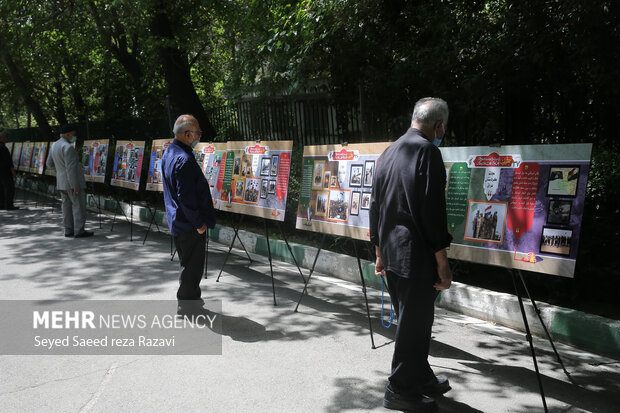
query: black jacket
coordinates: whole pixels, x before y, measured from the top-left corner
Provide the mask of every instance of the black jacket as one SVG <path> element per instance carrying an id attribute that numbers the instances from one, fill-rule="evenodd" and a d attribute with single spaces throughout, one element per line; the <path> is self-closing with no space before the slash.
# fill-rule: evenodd
<path id="1" fill-rule="evenodd" d="M 427 140 L 419 130 L 411 128 L 388 148 L 377 160 L 370 206 L 370 236 L 372 244 L 380 246 L 382 260 L 386 269 L 401 277 L 436 276 L 436 264 L 434 253 L 449 246 L 453 237 L 448 233 L 445 195 L 446 173 L 440 150 Z"/>

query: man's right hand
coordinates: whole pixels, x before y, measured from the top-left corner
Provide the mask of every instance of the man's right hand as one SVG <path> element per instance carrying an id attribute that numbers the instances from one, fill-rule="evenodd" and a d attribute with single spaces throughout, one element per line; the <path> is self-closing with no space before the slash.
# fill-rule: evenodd
<path id="1" fill-rule="evenodd" d="M 450 266 L 447 256 L 447 251 L 444 249 L 435 253 L 435 256 L 437 264 L 437 270 L 439 278 L 439 282 L 434 284 L 434 288 L 439 291 L 449 289 L 451 285 L 453 277 Z"/>
<path id="2" fill-rule="evenodd" d="M 201 228 L 197 229 L 197 232 L 202 235 L 202 234 L 206 232 L 207 228 L 207 226 L 208 225 L 204 224 L 203 225 Z"/>
<path id="3" fill-rule="evenodd" d="M 77 188 L 74 188 L 73 191 L 75 195 L 79 195 L 81 190 L 78 186 Z"/>

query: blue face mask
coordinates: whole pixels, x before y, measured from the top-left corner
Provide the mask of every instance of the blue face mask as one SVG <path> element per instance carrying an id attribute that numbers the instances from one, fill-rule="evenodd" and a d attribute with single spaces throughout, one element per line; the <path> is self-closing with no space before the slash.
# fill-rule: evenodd
<path id="1" fill-rule="evenodd" d="M 196 140 L 195 140 L 191 143 L 191 147 L 192 149 L 196 147 L 195 146 L 199 143 L 200 140 L 198 139 Z"/>
<path id="2" fill-rule="evenodd" d="M 439 138 L 435 137 L 433 141 L 433 144 L 437 147 L 439 147 L 441 144 L 445 136 L 446 132 L 445 128 L 444 126 L 444 130 L 442 134 Z"/>
<path id="3" fill-rule="evenodd" d="M 70 139 L 70 143 L 75 143 L 77 140 L 77 136 L 75 135 Z"/>

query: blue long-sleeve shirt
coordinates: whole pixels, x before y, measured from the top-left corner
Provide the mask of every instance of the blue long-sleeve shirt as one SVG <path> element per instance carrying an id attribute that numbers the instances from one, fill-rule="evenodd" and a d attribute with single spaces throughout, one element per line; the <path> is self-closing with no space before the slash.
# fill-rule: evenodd
<path id="1" fill-rule="evenodd" d="M 163 188 L 167 220 L 171 234 L 176 237 L 191 230 L 195 231 L 206 224 L 209 229 L 215 227 L 215 214 L 209 185 L 194 157 L 191 147 L 175 139 L 165 151 L 162 158 Z"/>

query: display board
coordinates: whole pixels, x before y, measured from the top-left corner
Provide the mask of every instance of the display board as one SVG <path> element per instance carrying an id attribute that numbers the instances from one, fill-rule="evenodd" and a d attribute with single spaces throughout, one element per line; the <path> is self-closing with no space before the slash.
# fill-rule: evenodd
<path id="1" fill-rule="evenodd" d="M 12 157 L 14 145 L 14 142 L 8 142 L 5 144 L 11 155 Z"/>
<path id="2" fill-rule="evenodd" d="M 380 143 L 352 144 L 347 146 L 335 145 L 304 146 L 302 179 L 296 224 L 296 228 L 340 236 L 345 236 L 366 241 L 370 240 L 369 227 L 369 209 L 373 178 L 377 159 L 391 143 L 384 142 Z"/>
<path id="3" fill-rule="evenodd" d="M 30 172 L 30 167 L 34 146 L 34 142 L 25 142 L 22 146 L 21 154 L 19 164 L 18 170 L 22 172 Z"/>
<path id="4" fill-rule="evenodd" d="M 111 181 L 111 185 L 118 186 L 134 190 L 139 190 L 140 181 L 145 145 L 145 141 L 117 141 L 112 175 Z"/>
<path id="5" fill-rule="evenodd" d="M 226 151 L 226 143 L 215 142 L 213 143 L 198 143 L 193 150 L 196 160 L 200 167 L 205 177 L 209 183 L 214 201 L 214 206 L 218 204 L 215 198 L 215 189 L 223 156 Z"/>
<path id="6" fill-rule="evenodd" d="M 287 197 L 291 163 L 293 141 L 232 141 L 214 145 L 214 153 L 209 155 L 208 159 L 203 160 L 203 170 L 209 182 L 213 184 L 212 195 L 216 209 L 280 221 L 284 220 Z"/>
<path id="7" fill-rule="evenodd" d="M 38 142 L 34 144 L 31 164 L 30 167 L 30 172 L 33 173 L 42 175 L 44 171 L 46 157 L 47 153 L 48 143 L 46 142 Z"/>
<path id="8" fill-rule="evenodd" d="M 454 236 L 449 252 L 449 258 L 569 277 L 574 275 L 592 147 L 591 144 L 505 146 L 499 148 L 477 147 L 441 148 L 447 174 L 446 198 L 449 232 Z"/>
<path id="9" fill-rule="evenodd" d="M 108 139 L 103 140 L 90 140 L 84 141 L 82 152 L 82 163 L 84 170 L 85 180 L 88 182 L 95 182 L 104 183 L 105 178 L 109 141 Z"/>
<path id="10" fill-rule="evenodd" d="M 13 150 L 11 156 L 12 156 L 12 160 L 14 167 L 15 170 L 19 170 L 19 164 L 21 159 L 21 155 L 23 144 L 22 142 L 15 142 L 13 146 Z"/>
<path id="11" fill-rule="evenodd" d="M 149 166 L 149 171 L 146 184 L 146 190 L 163 192 L 163 179 L 161 165 L 161 160 L 164 152 L 171 143 L 173 139 L 160 139 L 152 141 L 151 152 Z"/>

